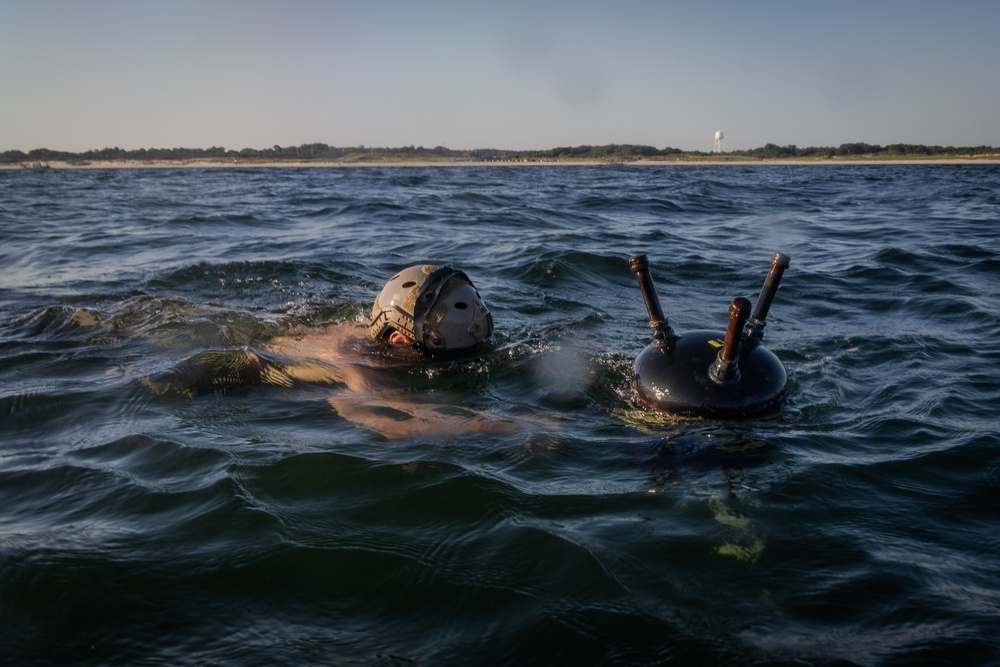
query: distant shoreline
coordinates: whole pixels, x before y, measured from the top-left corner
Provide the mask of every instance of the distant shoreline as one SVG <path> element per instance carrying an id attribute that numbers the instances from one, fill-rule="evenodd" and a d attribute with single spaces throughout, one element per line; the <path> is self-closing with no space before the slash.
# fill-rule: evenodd
<path id="1" fill-rule="evenodd" d="M 239 159 L 231 160 L 207 158 L 183 160 L 133 160 L 53 161 L 0 165 L 0 170 L 18 170 L 121 169 L 209 168 L 213 169 L 256 168 L 360 168 L 383 167 L 450 167 L 589 166 L 745 166 L 768 165 L 814 165 L 818 166 L 845 165 L 947 165 L 1000 164 L 1000 158 L 953 158 L 949 157 L 916 159 L 834 158 L 817 159 L 785 158 L 761 159 L 646 159 L 622 161 L 582 160 L 508 160 L 486 161 L 444 159 L 440 160 L 301 161 L 271 161 L 251 159 Z"/>

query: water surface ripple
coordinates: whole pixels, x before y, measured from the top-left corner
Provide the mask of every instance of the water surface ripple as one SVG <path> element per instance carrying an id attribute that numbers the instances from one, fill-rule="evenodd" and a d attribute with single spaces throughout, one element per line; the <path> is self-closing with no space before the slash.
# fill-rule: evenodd
<path id="1" fill-rule="evenodd" d="M 318 169 L 0 170 L 0 645 L 10 665 L 219 664 L 633 665 L 666 664 L 955 665 L 1000 664 L 1000 319 L 1000 168 L 988 165 L 342 168 Z M 497 320 L 498 346 L 477 358 L 399 369 L 397 381 L 410 398 L 513 417 L 527 425 L 509 432 L 390 439 L 348 421 L 326 401 L 339 387 L 318 383 L 216 387 L 193 396 L 156 394 L 142 378 L 173 377 L 199 356 L 257 350 L 273 336 L 363 319 L 383 282 L 401 267 L 422 262 L 453 263 L 472 275 Z M 626 259 L 645 251 L 673 329 L 723 329 L 732 296 L 756 297 L 774 250 L 793 257 L 768 319 L 765 343 L 787 365 L 789 399 L 776 417 L 741 423 L 663 420 L 637 409 L 627 387 L 631 361 L 648 342 L 645 309 Z"/>

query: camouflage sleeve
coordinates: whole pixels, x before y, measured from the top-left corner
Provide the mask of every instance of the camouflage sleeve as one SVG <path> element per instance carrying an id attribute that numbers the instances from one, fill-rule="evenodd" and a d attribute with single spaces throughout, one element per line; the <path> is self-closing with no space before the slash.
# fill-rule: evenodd
<path id="1" fill-rule="evenodd" d="M 161 396 L 177 396 L 191 398 L 202 395 L 264 385 L 291 386 L 294 380 L 279 362 L 268 359 L 248 347 L 238 349 L 222 350 L 210 350 L 197 353 L 169 370 L 142 378 L 141 383 L 155 394 Z"/>

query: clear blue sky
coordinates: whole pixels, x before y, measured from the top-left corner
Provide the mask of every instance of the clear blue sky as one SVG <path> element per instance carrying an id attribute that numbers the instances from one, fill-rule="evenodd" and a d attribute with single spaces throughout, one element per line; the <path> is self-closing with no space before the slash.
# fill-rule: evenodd
<path id="1" fill-rule="evenodd" d="M 715 130 L 724 130 L 727 150 L 779 145 L 834 146 L 849 142 L 1000 146 L 1000 0 L 649 1 L 391 0 L 0 0 L 0 150 L 182 147 L 242 149 L 304 144 L 528 149 L 587 144 L 631 143 L 711 151 Z"/>

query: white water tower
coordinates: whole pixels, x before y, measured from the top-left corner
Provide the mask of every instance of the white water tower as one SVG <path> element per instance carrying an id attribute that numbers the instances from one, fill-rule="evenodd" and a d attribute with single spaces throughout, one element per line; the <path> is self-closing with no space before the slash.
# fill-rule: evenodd
<path id="1" fill-rule="evenodd" d="M 720 153 L 725 152 L 724 143 L 724 132 L 720 130 L 715 132 L 715 138 L 713 152 Z"/>

